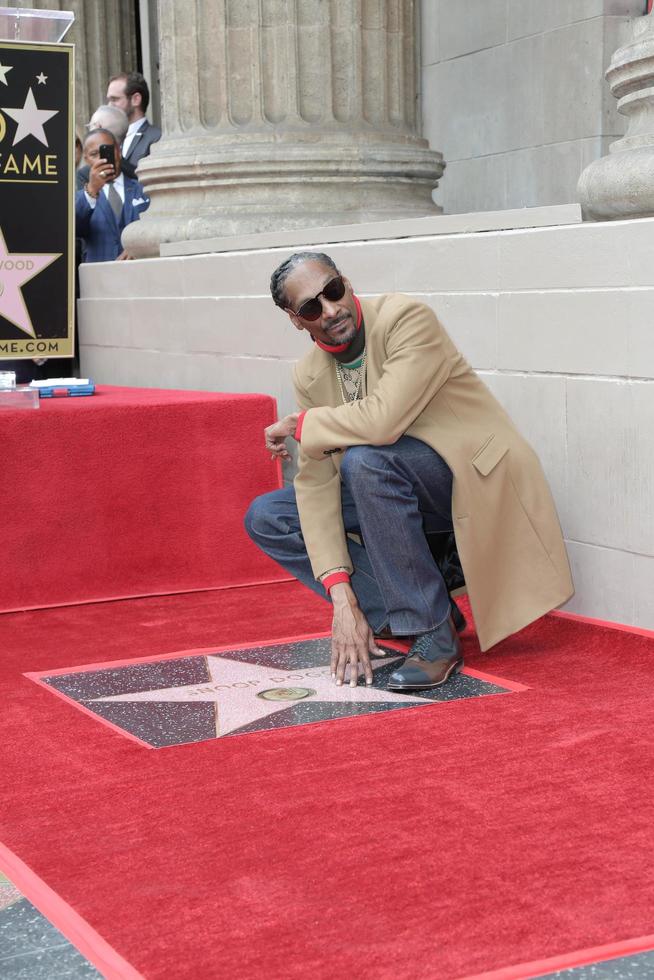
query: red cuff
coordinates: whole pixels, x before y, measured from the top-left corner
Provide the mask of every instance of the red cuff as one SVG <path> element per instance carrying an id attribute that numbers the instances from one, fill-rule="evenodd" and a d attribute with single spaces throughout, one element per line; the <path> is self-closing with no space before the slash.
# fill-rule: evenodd
<path id="1" fill-rule="evenodd" d="M 345 571 L 341 571 L 337 572 L 334 572 L 324 577 L 321 583 L 328 594 L 333 586 L 342 582 L 350 582 L 350 574 Z"/>
<path id="2" fill-rule="evenodd" d="M 306 414 L 306 410 L 300 413 L 296 427 L 294 438 L 299 443 L 301 440 L 301 433 L 304 421 Z"/>

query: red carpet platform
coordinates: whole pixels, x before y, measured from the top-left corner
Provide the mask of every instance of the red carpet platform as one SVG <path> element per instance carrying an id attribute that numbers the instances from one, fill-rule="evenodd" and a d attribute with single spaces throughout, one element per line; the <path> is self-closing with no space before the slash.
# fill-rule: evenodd
<path id="1" fill-rule="evenodd" d="M 248 500 L 261 491 L 279 486 L 279 470 L 263 450 L 263 428 L 275 419 L 275 401 L 267 396 L 99 387 L 95 396 L 43 399 L 39 411 L 2 411 L 0 491 L 4 511 L 0 595 L 0 611 L 250 584 L 287 577 L 252 545 L 242 529 L 242 516 Z"/>
<path id="2" fill-rule="evenodd" d="M 654 748 L 647 734 L 654 723 L 654 639 L 549 616 L 482 656 L 471 632 L 463 638 L 467 665 L 528 686 L 524 692 L 332 721 L 153 751 L 137 745 L 26 678 L 23 673 L 199 648 L 301 635 L 329 628 L 329 607 L 295 583 L 279 584 L 1 616 L 3 654 L 1 664 L 3 802 L 0 838 L 105 943 L 85 949 L 105 964 L 107 945 L 144 978 L 342 978 L 451 980 L 555 957 L 568 966 L 576 951 L 631 941 L 654 934 L 654 864 L 650 815 L 654 808 Z M 64 929 L 79 940 L 79 920 L 60 909 Z M 530 967 L 497 974 L 508 979 L 535 975 Z M 107 969 L 109 978 L 129 975 Z"/>

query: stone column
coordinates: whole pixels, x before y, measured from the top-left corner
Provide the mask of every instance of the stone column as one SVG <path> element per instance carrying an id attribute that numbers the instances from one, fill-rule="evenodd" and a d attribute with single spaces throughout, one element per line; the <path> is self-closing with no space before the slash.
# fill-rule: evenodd
<path id="1" fill-rule="evenodd" d="M 626 135 L 609 146 L 609 155 L 593 162 L 582 172 L 577 190 L 585 219 L 608 220 L 650 216 L 654 215 L 654 13 L 633 20 L 631 41 L 615 52 L 606 74 L 612 93 L 618 101 L 618 110 L 628 118 Z"/>
<path id="2" fill-rule="evenodd" d="M 139 166 L 139 176 L 153 200 L 148 213 L 124 232 L 123 242 L 133 255 L 156 255 L 162 242 L 192 240 L 226 235 L 436 213 L 431 193 L 443 171 L 442 157 L 418 136 L 416 0 L 195 0 L 161 0 L 159 7 L 161 85 L 163 137 Z"/>

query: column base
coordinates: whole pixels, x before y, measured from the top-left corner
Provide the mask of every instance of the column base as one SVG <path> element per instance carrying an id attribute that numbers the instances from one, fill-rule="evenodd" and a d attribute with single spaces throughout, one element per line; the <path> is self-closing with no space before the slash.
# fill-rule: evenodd
<path id="1" fill-rule="evenodd" d="M 233 145 L 216 148 L 215 142 L 197 140 L 173 140 L 155 146 L 153 154 L 141 162 L 138 175 L 153 201 L 141 220 L 125 228 L 123 243 L 133 257 L 158 256 L 160 244 L 234 235 L 437 214 L 441 212 L 431 197 L 445 166 L 441 154 L 431 151 L 422 140 L 376 145 L 347 144 L 327 145 Z"/>
<path id="2" fill-rule="evenodd" d="M 654 216 L 654 183 L 651 178 L 654 171 L 654 144 L 611 153 L 607 156 L 593 162 L 583 171 L 577 186 L 578 199 L 582 207 L 584 220 L 615 220 Z"/>

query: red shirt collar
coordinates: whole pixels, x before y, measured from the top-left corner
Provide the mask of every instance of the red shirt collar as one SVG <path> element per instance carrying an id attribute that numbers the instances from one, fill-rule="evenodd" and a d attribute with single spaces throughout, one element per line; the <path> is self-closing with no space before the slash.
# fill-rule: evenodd
<path id="1" fill-rule="evenodd" d="M 314 338 L 315 342 L 319 348 L 328 353 L 343 353 L 350 345 L 351 341 L 338 345 L 328 345 Z M 357 312 L 357 318 L 356 327 L 357 331 L 360 330 L 362 322 L 362 312 L 360 303 L 357 296 L 353 294 L 353 297 Z"/>

